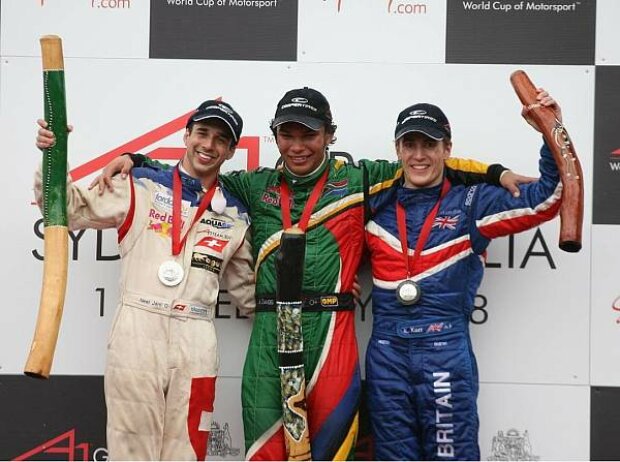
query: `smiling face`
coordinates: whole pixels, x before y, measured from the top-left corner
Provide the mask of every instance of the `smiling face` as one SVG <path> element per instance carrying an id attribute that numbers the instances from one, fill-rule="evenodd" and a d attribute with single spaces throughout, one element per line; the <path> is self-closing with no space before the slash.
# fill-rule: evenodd
<path id="1" fill-rule="evenodd" d="M 222 121 L 216 118 L 211 118 L 203 121 L 195 122 L 186 131 L 184 137 L 184 141 L 186 148 L 186 152 L 181 164 L 191 176 L 201 180 L 204 186 L 209 186 L 216 177 L 223 162 L 233 156 L 235 149 L 232 143 L 232 135 L 229 127 Z"/>
<path id="2" fill-rule="evenodd" d="M 396 151 L 403 168 L 404 182 L 405 186 L 411 188 L 424 188 L 438 185 L 442 182 L 444 169 L 444 162 L 450 156 L 452 144 L 450 140 L 436 140 L 418 132 L 412 132 L 404 135 L 396 141 Z"/>
<path id="3" fill-rule="evenodd" d="M 318 130 L 313 130 L 300 123 L 294 122 L 289 122 L 278 126 L 276 129 L 276 142 L 280 153 L 287 168 L 294 174 L 300 176 L 306 175 L 314 171 L 321 163 L 325 157 L 326 153 L 326 148 L 332 140 L 333 135 L 326 133 L 325 127 L 322 127 Z"/>

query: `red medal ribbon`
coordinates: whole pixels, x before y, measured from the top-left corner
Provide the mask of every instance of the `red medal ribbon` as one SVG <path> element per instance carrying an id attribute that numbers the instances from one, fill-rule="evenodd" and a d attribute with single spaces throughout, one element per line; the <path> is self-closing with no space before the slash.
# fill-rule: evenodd
<path id="1" fill-rule="evenodd" d="M 176 256 L 180 253 L 184 246 L 188 235 L 193 226 L 200 218 L 210 204 L 215 192 L 217 183 L 217 178 L 213 183 L 203 197 L 200 203 L 197 211 L 191 224 L 181 240 L 181 232 L 182 224 L 181 220 L 182 196 L 182 183 L 179 168 L 175 167 L 173 174 L 173 208 L 172 231 L 172 254 Z"/>
<path id="2" fill-rule="evenodd" d="M 414 254 L 410 261 L 408 253 L 408 247 L 406 221 L 406 215 L 405 210 L 401 203 L 397 201 L 396 211 L 399 236 L 401 244 L 401 248 L 405 258 L 408 280 L 415 269 L 415 265 L 425 245 L 430 233 L 435 218 L 437 214 L 442 200 L 450 188 L 450 182 L 446 179 L 444 179 L 440 195 L 436 203 L 424 222 L 419 237 L 418 237 Z"/>
<path id="3" fill-rule="evenodd" d="M 320 197 L 327 180 L 329 171 L 329 164 L 320 178 L 314 187 L 302 213 L 302 215 L 297 225 L 302 231 L 306 231 L 311 214 Z M 286 230 L 292 226 L 290 206 L 290 191 L 285 177 L 282 174 L 280 185 L 280 198 L 283 227 Z"/>

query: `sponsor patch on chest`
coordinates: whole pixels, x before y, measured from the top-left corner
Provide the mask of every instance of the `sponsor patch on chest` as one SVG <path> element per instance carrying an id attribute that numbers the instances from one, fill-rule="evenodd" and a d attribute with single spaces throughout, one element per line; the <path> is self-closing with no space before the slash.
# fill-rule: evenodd
<path id="1" fill-rule="evenodd" d="M 218 218 L 212 217 L 202 217 L 199 223 L 219 229 L 229 229 L 233 228 L 234 224 L 231 218 L 225 217 Z"/>
<path id="2" fill-rule="evenodd" d="M 198 252 L 193 252 L 192 257 L 191 265 L 192 267 L 204 269 L 218 275 L 220 274 L 222 268 L 223 260 L 220 258 L 211 255 L 205 254 Z"/>
<path id="3" fill-rule="evenodd" d="M 152 204 L 154 208 L 163 213 L 172 215 L 173 211 L 173 196 L 166 192 L 162 190 L 153 192 L 152 199 Z M 181 215 L 186 218 L 189 214 L 190 202 L 186 200 L 181 200 Z"/>
<path id="4" fill-rule="evenodd" d="M 441 215 L 436 217 L 433 222 L 432 228 L 443 230 L 455 230 L 459 222 L 460 218 L 460 214 L 452 215 L 447 214 L 445 215 Z"/>
<path id="5" fill-rule="evenodd" d="M 324 196 L 342 197 L 346 195 L 348 191 L 348 179 L 344 179 L 339 181 L 335 181 L 329 182 L 325 185 L 323 195 Z"/>
<path id="6" fill-rule="evenodd" d="M 173 217 L 171 213 L 161 212 L 154 208 L 151 208 L 148 213 L 149 221 L 147 227 L 147 229 L 162 237 L 166 238 L 170 238 L 172 234 Z M 181 227 L 185 226 L 185 222 L 183 219 L 181 222 Z"/>
<path id="7" fill-rule="evenodd" d="M 465 201 L 465 205 L 466 207 L 470 207 L 473 201 L 473 199 L 477 189 L 477 185 L 473 185 L 475 186 L 470 187 L 467 194 Z"/>
<path id="8" fill-rule="evenodd" d="M 263 193 L 261 197 L 261 202 L 265 203 L 265 204 L 274 206 L 279 207 L 280 205 L 280 192 L 279 187 L 275 186 L 269 186 Z"/>
<path id="9" fill-rule="evenodd" d="M 206 236 L 196 243 L 195 247 L 205 247 L 217 252 L 222 253 L 225 248 L 230 240 L 211 236 Z"/>

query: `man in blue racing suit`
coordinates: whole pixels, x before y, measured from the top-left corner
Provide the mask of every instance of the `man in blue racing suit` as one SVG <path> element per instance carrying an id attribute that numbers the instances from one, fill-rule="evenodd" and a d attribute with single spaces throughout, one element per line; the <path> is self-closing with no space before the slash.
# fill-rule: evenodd
<path id="1" fill-rule="evenodd" d="M 370 419 L 374 438 L 375 460 L 479 460 L 477 404 L 478 374 L 469 334 L 468 324 L 476 293 L 483 275 L 483 255 L 491 239 L 529 229 L 553 218 L 560 208 L 562 187 L 555 163 L 547 146 L 541 148 L 540 178 L 537 182 L 521 186 L 521 193 L 518 198 L 502 188 L 487 184 L 469 186 L 451 185 L 444 175 L 444 162 L 451 150 L 451 131 L 447 118 L 438 107 L 428 104 L 415 104 L 400 113 L 395 131 L 396 149 L 404 172 L 401 184 L 385 193 L 393 196 L 377 212 L 366 227 L 366 237 L 371 256 L 373 280 L 373 328 L 366 359 L 366 377 L 368 382 Z M 560 108 L 547 92 L 540 90 L 537 97 L 541 104 L 552 108 L 561 121 Z"/>

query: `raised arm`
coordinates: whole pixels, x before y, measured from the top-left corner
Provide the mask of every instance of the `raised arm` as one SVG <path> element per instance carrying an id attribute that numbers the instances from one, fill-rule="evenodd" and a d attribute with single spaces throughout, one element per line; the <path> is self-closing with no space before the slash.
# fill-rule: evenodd
<path id="1" fill-rule="evenodd" d="M 489 239 L 522 231 L 536 226 L 556 216 L 560 208 L 562 187 L 558 170 L 548 145 L 544 144 L 540 152 L 539 170 L 541 175 L 539 180 L 531 184 L 521 186 L 521 197 L 513 197 L 502 190 L 481 187 L 473 195 L 472 205 L 476 222 L 476 227 L 481 235 Z M 538 89 L 538 99 L 540 104 L 550 108 L 555 112 L 558 122 L 562 120 L 561 110 L 558 104 L 545 90 Z M 532 125 L 538 130 L 537 125 Z"/>
<path id="2" fill-rule="evenodd" d="M 118 228 L 124 222 L 130 207 L 131 193 L 131 182 L 129 178 L 116 178 L 112 181 L 115 187 L 113 192 L 101 195 L 73 183 L 68 176 L 67 181 L 67 204 L 68 226 L 71 230 L 91 228 L 95 229 Z M 54 133 L 47 129 L 47 123 L 43 120 L 37 120 L 39 127 L 36 139 L 36 146 L 40 149 L 45 149 L 55 144 Z M 41 208 L 43 199 L 41 171 L 39 168 L 35 175 L 34 191 L 37 203 Z"/>

